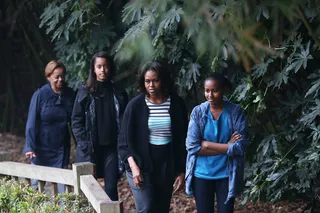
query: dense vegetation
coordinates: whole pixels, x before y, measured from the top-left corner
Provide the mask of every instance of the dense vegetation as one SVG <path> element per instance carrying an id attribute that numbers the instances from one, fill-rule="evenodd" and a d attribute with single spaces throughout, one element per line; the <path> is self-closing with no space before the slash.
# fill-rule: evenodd
<path id="1" fill-rule="evenodd" d="M 320 162 L 320 128 L 319 124 L 320 100 L 318 95 L 320 86 L 320 73 L 318 64 L 320 39 L 320 0 L 295 1 L 283 0 L 279 1 L 257 0 L 144 0 L 122 1 L 92 0 L 88 1 L 76 0 L 39 1 L 44 6 L 40 26 L 51 39 L 57 57 L 66 63 L 69 71 L 68 83 L 75 88 L 85 78 L 90 58 L 94 52 L 104 49 L 115 57 L 118 70 L 115 80 L 124 84 L 131 95 L 135 94 L 134 75 L 145 61 L 159 58 L 168 60 L 173 67 L 172 73 L 176 80 L 181 95 L 188 100 L 189 109 L 202 100 L 201 81 L 208 73 L 223 70 L 234 85 L 234 91 L 228 96 L 234 101 L 240 103 L 245 110 L 249 121 L 252 139 L 247 155 L 248 163 L 246 175 L 247 181 L 244 199 L 264 199 L 273 201 L 304 196 L 311 199 L 319 178 Z"/>
<path id="2" fill-rule="evenodd" d="M 0 179 L 0 213 L 46 213 L 61 212 L 80 213 L 84 213 L 91 212 L 92 208 L 88 205 L 88 201 L 81 197 L 77 197 L 73 194 L 63 193 L 65 194 L 60 194 L 54 198 L 46 194 L 36 191 L 25 183 L 12 180 Z"/>

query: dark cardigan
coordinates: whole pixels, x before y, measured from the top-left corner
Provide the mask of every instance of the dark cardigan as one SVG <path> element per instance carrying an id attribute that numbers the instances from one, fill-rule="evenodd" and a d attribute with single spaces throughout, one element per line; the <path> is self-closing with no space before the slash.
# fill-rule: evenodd
<path id="1" fill-rule="evenodd" d="M 150 154 L 149 131 L 148 125 L 149 111 L 145 101 L 145 95 L 141 94 L 132 99 L 127 106 L 123 116 L 118 145 L 119 154 L 122 160 L 125 162 L 126 170 L 131 171 L 127 159 L 132 156 L 141 170 L 144 172 L 150 172 L 153 170 L 152 166 L 152 162 Z M 171 103 L 169 111 L 171 119 L 172 143 L 171 141 L 172 155 L 174 170 L 176 175 L 185 172 L 186 152 L 185 143 L 188 124 L 188 120 L 186 107 L 183 100 L 177 94 L 171 94 Z"/>

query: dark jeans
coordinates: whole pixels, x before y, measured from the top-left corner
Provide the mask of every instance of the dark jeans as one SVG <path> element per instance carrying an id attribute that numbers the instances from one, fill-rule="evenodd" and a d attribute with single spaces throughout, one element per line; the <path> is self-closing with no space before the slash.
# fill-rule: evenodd
<path id="1" fill-rule="evenodd" d="M 116 149 L 111 149 L 110 147 L 100 146 L 99 145 L 99 149 L 96 149 L 96 174 L 98 178 L 103 177 L 104 179 L 105 191 L 109 197 L 112 201 L 117 201 L 118 199 L 117 182 L 118 184 L 118 157 Z"/>
<path id="2" fill-rule="evenodd" d="M 139 213 L 168 213 L 170 208 L 170 203 L 172 195 L 174 178 L 173 175 L 173 171 L 172 162 L 170 156 L 170 145 L 166 146 L 160 146 L 154 147 L 151 148 L 151 155 L 153 158 L 153 165 L 154 171 L 151 173 L 143 173 L 144 182 L 138 187 L 134 185 L 133 180 L 132 173 L 127 171 L 126 173 L 127 177 L 135 202 L 136 212 Z"/>
<path id="3" fill-rule="evenodd" d="M 227 204 L 223 204 L 226 200 L 228 193 L 228 185 L 229 179 L 227 178 L 215 180 L 208 180 L 195 177 L 193 177 L 193 187 L 194 195 L 196 203 L 197 211 L 199 213 L 213 213 L 214 211 L 214 197 L 216 194 L 217 204 L 217 212 L 220 213 L 232 213 L 234 209 L 234 198 L 230 200 L 229 200 Z"/>

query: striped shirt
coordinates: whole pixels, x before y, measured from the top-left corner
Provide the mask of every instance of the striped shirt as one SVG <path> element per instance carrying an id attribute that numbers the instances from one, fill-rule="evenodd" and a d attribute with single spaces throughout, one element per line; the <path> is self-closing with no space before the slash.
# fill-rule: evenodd
<path id="1" fill-rule="evenodd" d="M 165 145 L 171 142 L 172 138 L 171 129 L 171 120 L 169 112 L 170 106 L 170 96 L 164 103 L 158 104 L 151 103 L 149 100 L 145 99 L 147 105 L 149 109 L 149 114 L 148 125 L 150 133 L 149 138 L 149 142 L 154 145 Z"/>

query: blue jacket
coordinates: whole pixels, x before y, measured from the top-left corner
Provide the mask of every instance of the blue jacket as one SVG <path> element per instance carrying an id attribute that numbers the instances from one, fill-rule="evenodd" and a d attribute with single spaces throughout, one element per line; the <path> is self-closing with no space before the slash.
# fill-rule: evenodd
<path id="1" fill-rule="evenodd" d="M 54 93 L 49 84 L 46 84 L 33 94 L 29 108 L 28 118 L 26 126 L 26 142 L 24 152 L 32 151 L 35 153 L 36 157 L 32 159 L 32 162 L 37 165 L 49 166 L 53 167 L 62 168 L 68 165 L 70 153 L 70 137 L 68 123 L 70 122 L 74 99 L 74 91 L 68 87 L 63 88 L 63 93 L 59 95 Z"/>
<path id="2" fill-rule="evenodd" d="M 241 139 L 240 139 L 234 143 L 229 143 L 229 148 L 227 152 L 228 158 L 229 180 L 229 189 L 228 196 L 226 202 L 231 198 L 235 197 L 241 193 L 243 187 L 244 165 L 244 156 L 246 148 L 249 142 L 249 138 L 247 130 L 247 123 L 243 112 L 239 105 L 233 104 L 225 100 L 225 106 L 230 113 L 229 121 L 232 125 L 232 132 L 236 131 L 242 135 Z M 203 139 L 204 128 L 206 124 L 207 119 L 206 114 L 209 107 L 209 102 L 204 102 L 194 108 L 191 114 L 188 128 L 188 132 L 186 142 L 186 147 L 188 152 L 186 164 L 186 192 L 188 195 L 192 195 L 192 179 L 194 175 L 194 170 L 197 154 L 201 149 L 201 142 Z"/>

